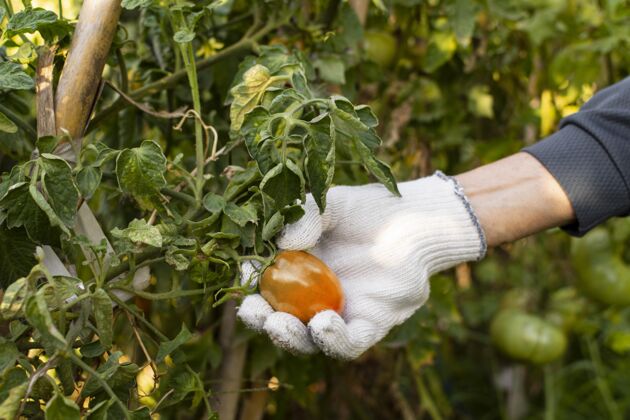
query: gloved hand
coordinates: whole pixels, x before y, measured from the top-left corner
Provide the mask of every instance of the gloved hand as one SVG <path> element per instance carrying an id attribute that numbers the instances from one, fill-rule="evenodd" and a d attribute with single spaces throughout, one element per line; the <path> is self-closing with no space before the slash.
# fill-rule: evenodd
<path id="1" fill-rule="evenodd" d="M 351 187 L 341 186 L 331 188 L 328 193 L 326 211 L 321 215 L 312 197 L 308 196 L 305 203 L 305 215 L 296 223 L 286 226 L 276 242 L 281 249 L 307 250 L 325 262 L 339 277 L 345 296 L 345 305 L 341 315 L 331 310 L 318 313 L 305 325 L 289 313 L 277 312 L 258 294 L 249 295 L 243 300 L 237 315 L 250 328 L 267 333 L 275 344 L 293 353 L 302 354 L 314 353 L 319 349 L 331 357 L 342 359 L 356 358 L 386 335 L 391 328 L 403 322 L 425 303 L 429 295 L 429 278 L 432 274 L 469 260 L 478 260 L 484 256 L 486 248 L 483 232 L 461 188 L 455 180 L 439 172 L 432 176 L 399 184 L 402 197 L 395 196 L 379 184 Z M 249 279 L 255 268 L 250 262 L 243 265 L 243 280 Z"/>

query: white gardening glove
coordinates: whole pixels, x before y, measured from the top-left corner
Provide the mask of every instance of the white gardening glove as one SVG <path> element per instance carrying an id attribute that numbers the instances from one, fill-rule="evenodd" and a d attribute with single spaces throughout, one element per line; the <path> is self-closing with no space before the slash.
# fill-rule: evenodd
<path id="1" fill-rule="evenodd" d="M 380 340 L 395 326 L 403 322 L 425 303 L 429 295 L 429 276 L 464 261 L 477 260 L 484 256 L 486 248 L 483 232 L 461 188 L 454 180 L 439 172 L 432 176 L 399 184 L 402 197 L 395 196 L 379 183 L 355 187 L 335 187 L 328 190 L 326 211 L 321 216 L 312 196 L 307 196 L 304 216 L 294 224 L 286 226 L 277 241 L 279 248 L 294 250 L 307 250 L 325 262 L 339 277 L 345 295 L 345 305 L 341 315 L 331 310 L 318 313 L 305 325 L 295 317 L 287 313 L 273 311 L 269 304 L 258 294 L 246 296 L 239 309 L 238 316 L 247 326 L 258 331 L 265 331 L 276 345 L 296 354 L 313 353 L 320 349 L 329 356 L 342 359 L 356 358 Z M 250 263 L 243 266 L 243 280 L 247 280 L 255 269 Z"/>

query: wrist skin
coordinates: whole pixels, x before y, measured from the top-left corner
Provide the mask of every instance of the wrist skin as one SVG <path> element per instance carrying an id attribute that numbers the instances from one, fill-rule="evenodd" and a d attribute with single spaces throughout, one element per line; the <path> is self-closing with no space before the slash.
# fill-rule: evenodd
<path id="1" fill-rule="evenodd" d="M 485 234 L 488 246 L 494 246 L 513 241 L 550 228 L 564 225 L 574 220 L 575 216 L 570 201 L 560 185 L 538 160 L 527 153 L 521 152 L 495 162 L 455 176 L 462 187 L 474 211 Z"/>

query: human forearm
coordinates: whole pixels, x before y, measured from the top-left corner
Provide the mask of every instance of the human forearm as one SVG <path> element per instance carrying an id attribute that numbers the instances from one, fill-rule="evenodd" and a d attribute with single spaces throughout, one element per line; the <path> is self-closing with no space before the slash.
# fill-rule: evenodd
<path id="1" fill-rule="evenodd" d="M 485 233 L 488 245 L 493 246 L 516 240 L 552 227 L 561 226 L 570 222 L 574 219 L 572 206 L 564 191 L 552 175 L 533 157 L 526 153 L 519 153 L 456 176 L 471 204 Z"/>

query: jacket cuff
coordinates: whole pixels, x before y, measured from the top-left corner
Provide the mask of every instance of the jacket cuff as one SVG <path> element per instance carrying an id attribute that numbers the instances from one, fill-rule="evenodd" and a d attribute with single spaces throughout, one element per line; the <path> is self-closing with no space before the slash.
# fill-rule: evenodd
<path id="1" fill-rule="evenodd" d="M 571 235 L 582 236 L 599 224 L 612 217 L 625 215 L 630 205 L 630 197 L 627 185 L 607 150 L 590 134 L 574 125 L 568 124 L 551 136 L 523 150 L 536 158 L 555 178 L 564 190 L 572 205 L 577 221 L 562 228 Z"/>

